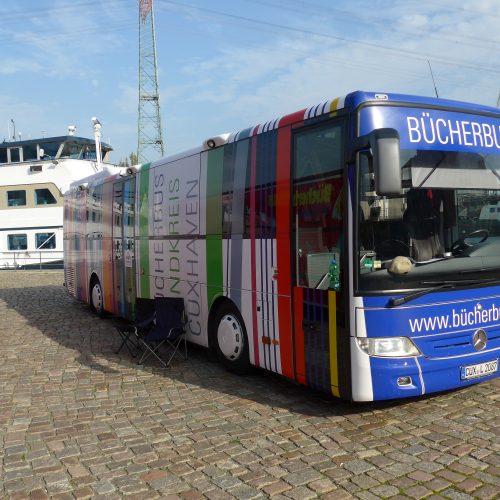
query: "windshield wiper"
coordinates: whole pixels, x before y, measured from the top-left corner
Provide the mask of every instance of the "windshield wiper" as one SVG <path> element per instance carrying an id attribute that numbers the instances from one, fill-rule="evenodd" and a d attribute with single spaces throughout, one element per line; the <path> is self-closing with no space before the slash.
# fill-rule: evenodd
<path id="1" fill-rule="evenodd" d="M 419 188 L 421 188 L 427 180 L 431 177 L 438 167 L 442 164 L 446 157 L 446 153 L 443 153 L 436 163 L 432 168 L 432 169 L 429 173 L 422 181 L 418 187 Z"/>
<path id="2" fill-rule="evenodd" d="M 486 279 L 472 280 L 455 280 L 433 281 L 422 281 L 421 284 L 426 285 L 434 285 L 431 287 L 413 292 L 401 298 L 391 298 L 388 302 L 387 307 L 395 307 L 406 303 L 434 291 L 445 289 L 453 289 L 459 287 L 496 282 L 500 281 L 495 278 L 484 278 Z"/>

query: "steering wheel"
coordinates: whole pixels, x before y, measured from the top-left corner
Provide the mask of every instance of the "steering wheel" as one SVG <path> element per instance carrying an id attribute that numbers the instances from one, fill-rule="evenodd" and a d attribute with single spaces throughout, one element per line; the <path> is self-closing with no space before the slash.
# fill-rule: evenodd
<path id="1" fill-rule="evenodd" d="M 376 245 L 374 249 L 377 255 L 381 254 L 380 255 L 386 259 L 391 259 L 397 256 L 410 256 L 410 248 L 407 244 L 400 240 L 394 239 L 386 239 Z"/>
<path id="2" fill-rule="evenodd" d="M 462 236 L 457 239 L 451 246 L 451 252 L 455 255 L 460 253 L 474 245 L 466 243 L 466 239 L 479 237 L 483 237 L 476 244 L 484 242 L 489 236 L 489 231 L 485 229 L 480 229 L 473 231 Z"/>

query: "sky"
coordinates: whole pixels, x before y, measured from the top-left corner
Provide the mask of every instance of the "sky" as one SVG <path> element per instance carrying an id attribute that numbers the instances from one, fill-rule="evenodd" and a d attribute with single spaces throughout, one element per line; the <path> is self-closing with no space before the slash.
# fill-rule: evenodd
<path id="1" fill-rule="evenodd" d="M 154 15 L 162 128 L 166 156 L 201 145 L 208 137 L 227 132 L 234 132 L 358 90 L 435 96 L 497 106 L 500 96 L 500 0 L 261 0 L 154 0 Z M 2 56 L 0 66 L 0 140 L 13 135 L 13 121 L 17 135 L 24 139 L 65 135 L 69 125 L 76 125 L 78 136 L 93 137 L 91 118 L 95 115 L 102 124 L 103 140 L 115 148 L 110 159 L 116 163 L 137 150 L 139 26 L 139 0 L 19 0 L 0 3 L 0 44 Z"/>

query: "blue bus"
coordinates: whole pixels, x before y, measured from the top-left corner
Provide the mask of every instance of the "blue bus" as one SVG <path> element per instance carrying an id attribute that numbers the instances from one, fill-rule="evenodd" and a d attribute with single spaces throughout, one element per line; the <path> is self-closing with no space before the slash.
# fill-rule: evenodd
<path id="1" fill-rule="evenodd" d="M 65 267 L 67 290 L 99 313 L 108 312 L 133 319 L 136 297 L 183 296 L 188 317 L 188 340 L 211 349 L 228 369 L 241 374 L 252 366 L 275 372 L 299 383 L 351 401 L 371 401 L 416 396 L 466 386 L 498 377 L 500 342 L 500 207 L 500 112 L 496 108 L 440 99 L 359 91 L 237 132 L 208 138 L 198 148 L 108 176 L 100 174 L 72 187 L 65 200 Z"/>

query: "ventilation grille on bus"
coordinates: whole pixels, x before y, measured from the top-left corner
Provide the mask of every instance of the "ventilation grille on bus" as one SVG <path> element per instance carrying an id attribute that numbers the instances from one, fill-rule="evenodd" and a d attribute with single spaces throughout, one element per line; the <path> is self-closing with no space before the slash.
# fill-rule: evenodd
<path id="1" fill-rule="evenodd" d="M 65 279 L 66 287 L 69 293 L 74 296 L 76 295 L 75 290 L 75 270 L 72 268 L 66 268 L 65 271 Z"/>

